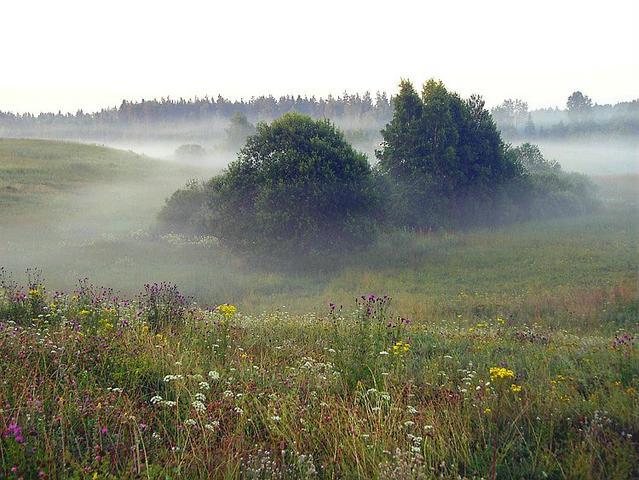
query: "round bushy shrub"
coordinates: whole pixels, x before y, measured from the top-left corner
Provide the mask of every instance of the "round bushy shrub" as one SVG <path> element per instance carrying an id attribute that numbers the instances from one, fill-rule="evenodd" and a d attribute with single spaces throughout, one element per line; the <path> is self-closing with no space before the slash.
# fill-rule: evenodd
<path id="1" fill-rule="evenodd" d="M 289 113 L 269 124 L 259 124 L 255 135 L 249 137 L 246 144 L 224 175 L 212 179 L 207 185 L 207 205 L 211 214 L 207 224 L 210 232 L 231 248 L 242 253 L 267 254 L 292 258 L 300 255 L 309 256 L 345 250 L 366 244 L 373 240 L 376 232 L 375 220 L 378 204 L 370 167 L 365 156 L 355 151 L 345 140 L 342 133 L 328 120 L 316 121 L 307 116 L 295 113 Z"/>

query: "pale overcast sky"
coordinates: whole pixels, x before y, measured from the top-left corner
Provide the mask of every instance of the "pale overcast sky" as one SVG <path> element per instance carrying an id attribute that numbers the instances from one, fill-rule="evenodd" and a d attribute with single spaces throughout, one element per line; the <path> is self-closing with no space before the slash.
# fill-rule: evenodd
<path id="1" fill-rule="evenodd" d="M 265 94 L 316 94 L 386 90 L 393 93 L 401 76 L 418 83 L 435 76 L 463 95 L 480 92 L 491 106 L 510 96 L 527 100 L 531 107 L 564 105 L 569 93 L 579 88 L 600 104 L 639 97 L 639 1 L 482 0 L 464 1 L 374 1 L 324 0 L 316 2 L 296 0 L 247 1 L 143 0 L 76 1 L 72 0 L 6 0 L 0 10 L 0 110 L 21 111 L 88 111 L 119 104 L 122 99 L 215 95 L 237 98 Z"/>

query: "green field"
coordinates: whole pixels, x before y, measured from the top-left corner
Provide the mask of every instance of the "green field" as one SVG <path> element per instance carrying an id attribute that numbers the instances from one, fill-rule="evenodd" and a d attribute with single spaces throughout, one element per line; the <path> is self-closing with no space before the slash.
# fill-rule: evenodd
<path id="1" fill-rule="evenodd" d="M 33 478 L 41 472 L 51 478 L 590 478 L 639 478 L 639 316 L 638 312 L 639 220 L 635 175 L 597 178 L 605 205 L 597 214 L 457 233 L 386 232 L 371 249 L 328 261 L 319 272 L 288 271 L 247 265 L 210 239 L 195 241 L 155 232 L 155 219 L 165 197 L 188 179 L 210 177 L 210 170 L 163 162 L 103 147 L 28 140 L 0 140 L 0 261 L 20 284 L 26 284 L 25 268 L 40 268 L 44 279 L 27 288 L 6 283 L 0 294 L 0 402 L 0 478 Z M 169 291 L 137 297 L 146 282 L 172 281 L 189 299 L 182 301 Z M 129 305 L 85 286 L 72 293 L 82 277 L 133 300 Z M 237 313 L 206 310 L 202 305 L 236 304 Z M 371 294 L 393 297 L 390 301 L 360 299 Z M 54 289 L 69 292 L 56 298 Z"/>

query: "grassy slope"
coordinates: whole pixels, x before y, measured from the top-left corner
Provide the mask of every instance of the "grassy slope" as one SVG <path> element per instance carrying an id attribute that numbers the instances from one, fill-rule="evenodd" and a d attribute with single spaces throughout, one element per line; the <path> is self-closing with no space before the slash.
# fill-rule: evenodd
<path id="1" fill-rule="evenodd" d="M 62 223 L 71 218 L 81 221 L 85 219 L 107 226 L 121 217 L 133 225 L 153 221 L 165 198 L 189 178 L 207 178 L 213 174 L 212 169 L 157 160 L 128 151 L 114 149 L 101 146 L 58 141 L 26 139 L 0 139 L 0 222 L 10 226 L 29 224 L 45 226 L 55 221 Z"/>
<path id="2" fill-rule="evenodd" d="M 142 175 L 151 167 L 152 161 L 130 152 L 125 152 L 97 146 L 46 140 L 0 139 L 0 208 L 4 210 L 8 208 L 18 208 L 22 211 L 49 200 L 54 196 L 69 192 L 92 183 L 111 182 L 133 175 Z"/>

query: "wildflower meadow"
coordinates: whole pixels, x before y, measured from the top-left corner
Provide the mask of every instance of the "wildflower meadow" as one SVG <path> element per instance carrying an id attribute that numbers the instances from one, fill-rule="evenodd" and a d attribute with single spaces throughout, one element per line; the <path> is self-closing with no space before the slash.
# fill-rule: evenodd
<path id="1" fill-rule="evenodd" d="M 247 315 L 233 304 L 199 305 L 168 283 L 144 285 L 139 295 L 124 299 L 83 279 L 72 293 L 51 292 L 33 271 L 28 286 L 19 286 L 3 272 L 0 304 L 0 477 L 11 479 L 44 478 L 112 479 L 243 478 L 268 479 L 323 478 L 469 479 L 474 478 L 636 478 L 639 474 L 639 336 L 633 318 L 612 330 L 601 328 L 574 329 L 545 326 L 515 310 L 454 312 L 433 322 L 404 318 L 389 295 L 365 294 L 348 305 L 319 305 L 315 314 L 290 314 L 283 310 Z M 631 289 L 616 288 L 601 297 L 599 308 L 622 312 L 637 308 Z"/>

